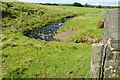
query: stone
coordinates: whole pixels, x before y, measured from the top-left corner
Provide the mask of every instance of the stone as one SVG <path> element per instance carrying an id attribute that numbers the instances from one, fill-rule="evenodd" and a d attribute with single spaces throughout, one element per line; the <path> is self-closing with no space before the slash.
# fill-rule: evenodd
<path id="1" fill-rule="evenodd" d="M 92 53 L 91 58 L 92 56 L 91 61 L 91 66 L 90 75 L 91 73 L 90 77 L 93 78 L 99 78 L 100 71 L 101 63 L 101 58 L 103 51 L 104 44 L 100 43 L 98 44 L 93 44 L 92 47 Z"/>

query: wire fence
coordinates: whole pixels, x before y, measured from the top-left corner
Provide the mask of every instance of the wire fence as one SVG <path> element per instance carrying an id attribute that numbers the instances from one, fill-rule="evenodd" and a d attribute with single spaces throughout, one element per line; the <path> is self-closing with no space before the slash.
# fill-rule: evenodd
<path id="1" fill-rule="evenodd" d="M 75 74 L 74 72 L 76 72 L 80 67 L 80 69 L 84 66 L 85 66 L 86 63 L 83 59 L 83 61 L 79 63 L 70 70 L 63 75 L 62 77 L 64 78 L 65 77 L 69 77 L 69 74 L 71 71 L 75 71 L 72 73 Z M 82 64 L 82 65 L 81 66 L 81 64 Z M 89 65 L 89 64 L 88 63 L 88 65 Z M 81 73 L 82 73 L 82 72 L 81 71 Z"/>
<path id="2" fill-rule="evenodd" d="M 89 60 L 90 61 L 90 56 L 85 56 L 84 59 L 81 60 L 81 61 L 76 64 L 76 65 L 70 64 L 70 65 L 68 65 L 68 66 L 74 66 L 71 69 L 67 70 L 67 66 L 65 66 L 61 70 L 58 70 L 56 73 L 54 73 L 54 75 L 50 76 L 51 78 L 72 78 L 75 77 L 75 76 L 72 77 L 72 75 L 77 75 L 76 77 L 80 77 L 79 74 L 75 72 L 79 72 L 80 71 L 80 73 L 82 75 L 84 74 L 84 77 L 88 77 L 88 76 L 90 72 L 89 71 L 90 71 L 90 64 L 87 64 Z M 86 71 L 87 73 L 81 71 L 82 68 L 85 67 L 85 65 L 89 66 L 89 68 L 86 69 L 86 70 L 83 69 L 83 71 Z M 90 62 L 89 62 L 90 63 Z M 66 71 L 65 70 L 66 70 Z M 64 72 L 65 71 L 65 72 Z M 61 74 L 62 73 L 62 74 Z M 60 75 L 59 75 L 60 74 Z"/>

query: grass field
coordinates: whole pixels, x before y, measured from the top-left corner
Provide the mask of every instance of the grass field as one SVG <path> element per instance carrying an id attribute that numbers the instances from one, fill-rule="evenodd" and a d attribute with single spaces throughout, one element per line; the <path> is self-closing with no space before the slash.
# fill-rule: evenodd
<path id="1" fill-rule="evenodd" d="M 73 10 L 77 11 L 82 15 L 79 15 L 75 17 L 66 23 L 59 31 L 60 32 L 65 32 L 69 30 L 72 31 L 77 31 L 76 34 L 71 36 L 71 40 L 73 41 L 80 40 L 86 40 L 85 43 L 91 43 L 89 44 L 99 42 L 102 38 L 103 33 L 103 29 L 97 27 L 100 25 L 98 25 L 100 21 L 104 21 L 105 14 L 105 10 L 103 9 L 99 10 L 101 9 L 96 9 L 92 10 L 91 8 L 82 8 L 78 9 L 77 7 L 74 7 L 70 9 Z M 64 7 L 64 8 L 69 9 L 68 7 Z"/>
<path id="2" fill-rule="evenodd" d="M 102 37 L 103 31 L 104 30 L 96 27 L 99 25 L 97 25 L 99 21 L 103 20 L 105 15 L 105 10 L 101 9 L 93 8 L 83 8 L 68 6 L 45 6 L 36 4 L 26 3 L 3 3 L 1 8 L 3 12 L 2 25 L 2 34 L 4 35 L 0 35 L 0 36 L 2 40 L 2 53 L 0 53 L 2 57 L 1 61 L 2 63 L 2 77 L 5 78 L 62 78 L 60 77 L 67 78 L 88 78 L 89 76 L 90 67 L 91 49 L 91 43 L 94 43 L 100 41 Z M 69 16 L 73 16 L 75 15 L 77 16 L 73 18 L 66 23 L 58 32 L 59 33 L 65 32 L 68 30 L 74 30 L 76 31 L 75 35 L 71 35 L 70 40 L 72 41 L 70 42 L 57 42 L 55 41 L 51 42 L 47 42 L 45 41 L 32 39 L 25 36 L 23 36 L 24 31 L 33 29 L 39 27 L 43 27 L 52 23 L 53 22 L 59 21 L 63 18 Z M 81 42 L 77 45 L 74 41 L 79 40 L 81 39 L 87 39 L 88 41 L 83 43 Z"/>

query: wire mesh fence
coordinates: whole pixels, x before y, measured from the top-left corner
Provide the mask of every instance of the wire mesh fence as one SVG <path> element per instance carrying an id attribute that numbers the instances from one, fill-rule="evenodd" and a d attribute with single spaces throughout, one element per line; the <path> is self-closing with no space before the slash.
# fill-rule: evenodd
<path id="1" fill-rule="evenodd" d="M 69 65 L 62 67 L 63 68 L 57 71 L 49 77 L 54 78 L 79 78 L 85 76 L 83 77 L 88 78 L 90 71 L 90 56 L 85 56 L 84 59 L 83 59 L 80 61 L 75 65 L 74 66 L 71 62 Z M 68 68 L 70 65 L 71 67 L 68 69 Z M 88 63 L 89 63 L 89 64 L 88 65 Z"/>

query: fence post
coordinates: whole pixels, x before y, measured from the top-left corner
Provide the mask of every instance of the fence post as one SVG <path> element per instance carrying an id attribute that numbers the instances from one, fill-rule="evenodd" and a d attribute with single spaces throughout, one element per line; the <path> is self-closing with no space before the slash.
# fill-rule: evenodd
<path id="1" fill-rule="evenodd" d="M 100 44 L 93 44 L 92 47 L 92 51 L 91 60 L 91 64 L 90 77 L 93 78 L 99 78 L 100 77 L 101 69 L 101 61 L 103 50 L 104 44 L 98 43 Z"/>
<path id="2" fill-rule="evenodd" d="M 92 51 L 93 49 L 92 53 L 91 62 L 90 77 L 93 78 L 109 78 L 120 77 L 120 11 L 116 10 L 110 10 L 112 11 L 108 11 L 108 12 L 105 19 L 104 26 L 104 37 L 103 42 L 104 40 L 103 44 L 101 43 L 97 44 L 93 44 Z"/>
<path id="3" fill-rule="evenodd" d="M 117 10 L 111 10 L 113 11 L 109 11 L 106 18 L 104 28 L 105 26 L 105 31 L 104 29 L 105 33 L 104 35 L 105 37 L 104 42 L 107 46 L 106 51 L 105 50 L 106 54 L 104 55 L 106 55 L 104 60 L 103 73 L 103 77 L 106 78 L 120 77 L 119 70 L 120 72 L 120 12 Z"/>

